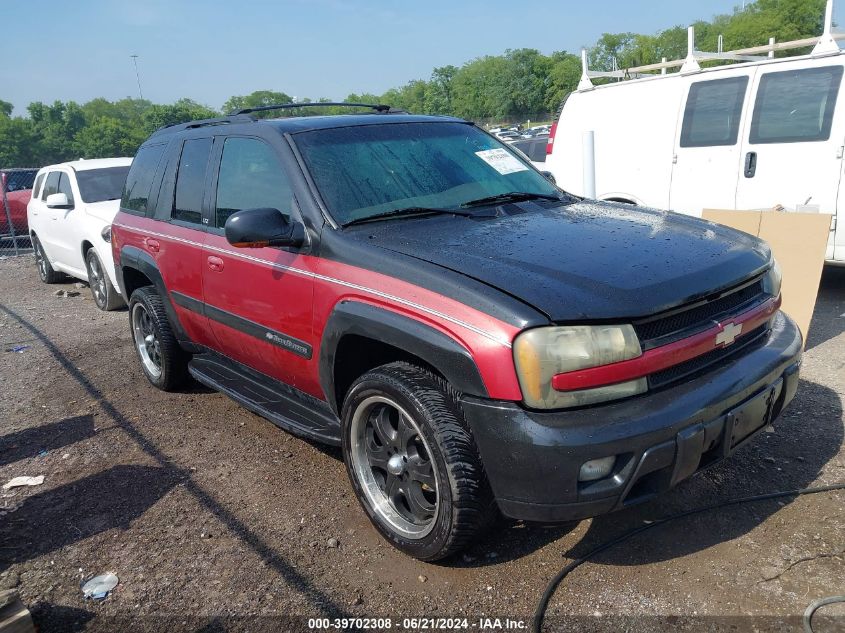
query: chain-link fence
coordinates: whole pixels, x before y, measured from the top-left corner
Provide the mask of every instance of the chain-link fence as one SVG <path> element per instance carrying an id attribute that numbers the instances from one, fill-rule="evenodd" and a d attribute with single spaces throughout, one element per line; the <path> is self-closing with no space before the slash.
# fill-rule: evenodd
<path id="1" fill-rule="evenodd" d="M 29 236 L 27 217 L 27 205 L 31 196 L 37 169 L 33 168 L 5 168 L 0 170 L 0 257 L 27 254 L 33 250 Z"/>

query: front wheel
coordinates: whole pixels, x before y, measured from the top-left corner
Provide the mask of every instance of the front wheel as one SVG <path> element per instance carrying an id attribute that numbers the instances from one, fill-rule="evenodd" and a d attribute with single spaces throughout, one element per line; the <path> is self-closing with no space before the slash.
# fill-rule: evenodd
<path id="1" fill-rule="evenodd" d="M 432 561 L 443 559 L 463 549 L 487 527 L 495 515 L 495 505 L 476 447 L 463 419 L 457 397 L 445 381 L 427 370 L 407 363 L 393 363 L 369 371 L 353 384 L 343 403 L 343 454 L 348 474 L 359 501 L 372 523 L 393 546 L 418 559 Z"/>
<path id="2" fill-rule="evenodd" d="M 115 310 L 125 305 L 125 303 L 112 284 L 102 263 L 94 248 L 89 248 L 86 254 L 86 266 L 89 284 L 92 294 L 95 303 L 100 310 L 107 311 Z"/>
<path id="3" fill-rule="evenodd" d="M 184 383 L 188 374 L 187 369 L 188 357 L 179 345 L 168 320 L 162 299 L 152 287 L 146 286 L 133 291 L 129 304 L 130 323 L 133 341 L 145 375 L 153 385 L 165 391 L 172 391 Z"/>

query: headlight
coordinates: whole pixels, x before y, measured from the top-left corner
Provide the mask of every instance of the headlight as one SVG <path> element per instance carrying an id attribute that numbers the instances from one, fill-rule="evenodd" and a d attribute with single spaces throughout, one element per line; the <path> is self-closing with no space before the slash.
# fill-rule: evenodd
<path id="1" fill-rule="evenodd" d="M 587 368 L 605 365 L 638 357 L 642 354 L 640 344 L 632 325 L 600 325 L 596 326 L 558 326 L 533 329 L 520 334 L 514 342 L 514 355 L 516 368 L 525 404 L 533 408 L 548 409 L 581 406 L 634 395 L 647 391 L 647 379 L 643 378 L 615 384 L 571 391 L 556 391 L 551 384 L 555 375 Z"/>
<path id="2" fill-rule="evenodd" d="M 111 227 L 110 225 L 106 227 L 101 231 L 101 237 L 102 237 L 104 241 L 109 242 L 111 241 Z"/>
<path id="3" fill-rule="evenodd" d="M 781 293 L 782 275 L 781 269 L 777 261 L 773 259 L 773 264 L 767 272 L 763 280 L 763 288 L 766 293 L 776 297 Z"/>

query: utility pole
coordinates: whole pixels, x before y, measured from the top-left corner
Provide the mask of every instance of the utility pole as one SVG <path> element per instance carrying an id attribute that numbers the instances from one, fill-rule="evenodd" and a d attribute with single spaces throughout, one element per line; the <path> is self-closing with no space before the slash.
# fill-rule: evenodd
<path id="1" fill-rule="evenodd" d="M 143 100 L 143 93 L 142 93 L 140 77 L 138 69 L 137 61 L 138 55 L 134 54 L 130 56 L 132 58 L 135 70 L 138 86 L 140 99 Z"/>

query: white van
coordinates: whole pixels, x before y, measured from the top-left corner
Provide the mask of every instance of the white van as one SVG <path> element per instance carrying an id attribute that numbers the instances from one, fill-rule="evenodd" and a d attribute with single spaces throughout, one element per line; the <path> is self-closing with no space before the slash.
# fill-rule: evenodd
<path id="1" fill-rule="evenodd" d="M 845 56 L 829 29 L 810 55 L 785 58 L 753 58 L 753 53 L 796 48 L 799 41 L 724 53 L 702 53 L 694 50 L 694 35 L 690 29 L 690 53 L 686 59 L 612 73 L 589 72 L 584 61 L 584 75 L 578 89 L 565 102 L 548 145 L 545 167 L 563 189 L 577 194 L 700 215 L 703 209 L 759 209 L 780 208 L 834 214 L 826 258 L 831 263 L 845 264 L 845 185 L 842 181 L 845 149 L 845 95 L 840 95 Z M 681 65 L 679 73 L 643 76 L 594 87 L 589 78 L 631 76 L 643 70 L 660 70 Z M 716 58 L 743 62 L 701 70 L 697 61 Z M 590 156 L 594 156 L 595 179 L 584 176 Z"/>

